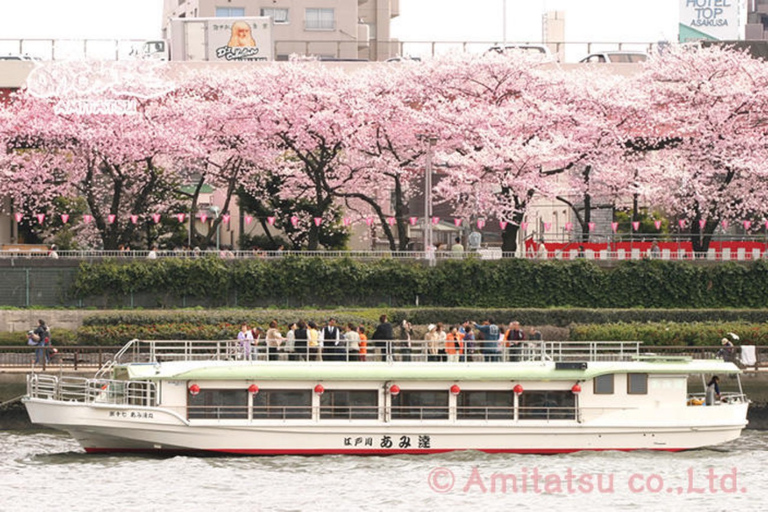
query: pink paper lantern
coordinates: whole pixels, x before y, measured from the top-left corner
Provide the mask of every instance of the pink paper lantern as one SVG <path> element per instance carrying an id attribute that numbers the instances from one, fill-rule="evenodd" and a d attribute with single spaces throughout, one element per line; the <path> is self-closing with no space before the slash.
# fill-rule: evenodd
<path id="1" fill-rule="evenodd" d="M 109 214 L 107 217 L 109 225 L 114 223 L 116 219 L 116 215 L 114 214 Z"/>
<path id="2" fill-rule="evenodd" d="M 571 222 L 566 222 L 564 226 L 565 230 L 567 231 L 571 231 L 573 226 Z"/>
<path id="3" fill-rule="evenodd" d="M 202 213 L 199 217 L 200 221 L 204 223 L 207 221 L 207 214 Z"/>
<path id="4" fill-rule="evenodd" d="M 21 222 L 21 221 L 23 218 L 23 214 L 17 212 L 14 216 L 17 223 Z"/>
<path id="5" fill-rule="evenodd" d="M 433 225 L 435 225 L 439 223 L 440 219 L 439 217 L 432 217 L 432 219 L 431 220 Z"/>
<path id="6" fill-rule="evenodd" d="M 662 222 L 659 220 L 655 220 L 654 223 L 655 228 L 658 230 L 660 229 Z"/>
<path id="7" fill-rule="evenodd" d="M 350 226 L 352 222 L 350 218 L 344 217 L 343 220 L 343 224 L 346 228 L 346 226 Z"/>
<path id="8" fill-rule="evenodd" d="M 636 231 L 639 229 L 640 224 L 641 223 L 637 221 L 633 221 L 632 224 L 633 230 Z"/>
<path id="9" fill-rule="evenodd" d="M 615 234 L 617 232 L 618 224 L 618 222 L 612 222 L 611 225 L 612 230 Z"/>
<path id="10" fill-rule="evenodd" d="M 752 224 L 752 222 L 748 220 L 744 220 L 743 223 L 743 225 L 745 230 L 749 230 Z"/>
<path id="11" fill-rule="evenodd" d="M 152 218 L 155 224 L 159 223 L 161 219 L 161 215 L 157 213 L 153 213 L 152 216 Z"/>
<path id="12" fill-rule="evenodd" d="M 551 229 L 551 223 L 547 222 L 545 222 L 544 225 L 544 231 L 547 232 Z"/>
<path id="13" fill-rule="evenodd" d="M 130 220 L 133 225 L 137 224 L 138 220 L 138 215 L 133 214 L 131 215 L 130 216 Z"/>
<path id="14" fill-rule="evenodd" d="M 228 224 L 229 223 L 231 219 L 231 215 L 229 214 L 223 214 L 222 217 L 223 222 Z"/>
<path id="15" fill-rule="evenodd" d="M 245 223 L 246 225 L 250 225 L 251 222 L 252 224 L 253 218 L 252 216 L 246 216 L 244 217 Z"/>
<path id="16" fill-rule="evenodd" d="M 700 229 L 703 229 L 705 227 L 706 221 L 707 220 L 701 219 L 700 218 L 699 223 L 698 221 Z"/>
<path id="17" fill-rule="evenodd" d="M 686 225 L 686 221 L 684 219 L 680 219 L 679 218 L 678 223 L 680 229 L 684 229 Z"/>
<path id="18" fill-rule="evenodd" d="M 418 220 L 417 217 L 410 217 L 409 220 L 411 226 L 415 226 Z"/>
<path id="19" fill-rule="evenodd" d="M 185 214 L 183 213 L 178 213 L 176 216 L 179 223 L 184 222 L 185 218 Z"/>
<path id="20" fill-rule="evenodd" d="M 367 217 L 366 216 L 365 221 L 368 227 L 372 226 L 374 219 L 371 217 Z"/>
<path id="21" fill-rule="evenodd" d="M 36 214 L 36 218 L 37 218 L 39 224 L 43 224 L 45 218 L 45 214 Z"/>
<path id="22" fill-rule="evenodd" d="M 394 217 L 388 217 L 387 220 L 388 224 L 391 226 L 395 225 L 396 222 L 396 218 Z"/>
<path id="23" fill-rule="evenodd" d="M 299 218 L 296 216 L 292 216 L 290 219 L 290 221 L 293 227 L 295 228 L 297 227 L 299 222 Z"/>
<path id="24" fill-rule="evenodd" d="M 528 222 L 521 222 L 520 225 L 520 229 L 524 231 L 527 230 L 528 224 Z"/>
<path id="25" fill-rule="evenodd" d="M 320 217 L 314 217 L 313 220 L 315 225 L 319 227 L 320 226 L 322 222 L 322 218 Z"/>
<path id="26" fill-rule="evenodd" d="M 508 225 L 508 222 L 506 221 L 500 221 L 499 224 L 501 230 L 504 231 Z"/>
<path id="27" fill-rule="evenodd" d="M 589 222 L 588 224 L 588 228 L 590 232 L 593 232 L 595 228 L 595 223 L 593 222 Z"/>
<path id="28" fill-rule="evenodd" d="M 477 224 L 478 229 L 482 229 L 481 230 L 485 227 L 485 220 L 481 219 L 478 219 Z"/>
<path id="29" fill-rule="evenodd" d="M 727 229 L 729 225 L 729 224 L 728 220 L 723 220 L 721 223 L 723 229 Z"/>
<path id="30" fill-rule="evenodd" d="M 462 219 L 458 218 L 454 218 L 454 225 L 457 227 L 461 226 L 462 222 Z"/>
<path id="31" fill-rule="evenodd" d="M 85 214 L 83 217 L 83 222 L 86 224 L 91 223 L 89 222 L 93 221 L 93 216 L 89 214 Z"/>
<path id="32" fill-rule="evenodd" d="M 275 224 L 276 218 L 275 216 L 268 216 L 267 219 L 268 224 L 272 226 Z"/>
<path id="33" fill-rule="evenodd" d="M 61 219 L 63 223 L 67 224 L 70 217 L 70 215 L 68 214 L 61 214 Z"/>

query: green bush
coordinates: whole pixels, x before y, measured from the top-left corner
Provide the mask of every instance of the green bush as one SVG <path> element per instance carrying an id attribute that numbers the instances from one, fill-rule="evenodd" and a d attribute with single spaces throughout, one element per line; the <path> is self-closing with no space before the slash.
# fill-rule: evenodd
<path id="1" fill-rule="evenodd" d="M 576 341 L 641 341 L 645 344 L 652 345 L 668 345 L 707 346 L 720 345 L 720 340 L 729 333 L 736 333 L 739 337 L 738 345 L 768 345 L 768 323 L 754 324 L 743 322 L 703 322 L 681 323 L 664 322 L 656 323 L 634 323 L 615 323 L 584 325 L 573 325 L 570 330 L 570 339 Z"/>
<path id="2" fill-rule="evenodd" d="M 305 307 L 373 306 L 402 307 L 417 304 L 430 307 L 518 308 L 575 307 L 584 308 L 768 308 L 768 261 L 761 260 L 745 264 L 715 264 L 652 260 L 621 262 L 613 266 L 603 266 L 588 260 L 539 262 L 512 258 L 493 261 L 474 259 L 441 261 L 433 268 L 414 260 L 381 259 L 373 261 L 287 256 L 283 258 L 227 261 L 212 257 L 185 259 L 166 258 L 154 261 L 109 261 L 81 264 L 71 293 L 86 302 L 100 301 L 104 304 L 125 303 L 124 297 L 150 295 L 159 304 L 198 302 L 210 306 L 252 306 Z"/>

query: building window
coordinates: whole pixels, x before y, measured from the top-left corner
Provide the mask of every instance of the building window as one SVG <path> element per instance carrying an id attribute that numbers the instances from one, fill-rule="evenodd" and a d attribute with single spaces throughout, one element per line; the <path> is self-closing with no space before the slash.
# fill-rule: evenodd
<path id="1" fill-rule="evenodd" d="M 215 12 L 215 17 L 241 17 L 245 16 L 245 7 L 216 7 Z"/>
<path id="2" fill-rule="evenodd" d="M 189 399 L 188 404 L 188 419 L 247 419 L 247 390 L 213 389 L 202 389 L 197 396 L 188 395 Z"/>
<path id="3" fill-rule="evenodd" d="M 288 12 L 288 8 L 260 8 L 260 16 L 268 16 L 272 17 L 274 23 L 279 24 L 287 24 L 289 21 Z"/>
<path id="4" fill-rule="evenodd" d="M 614 394 L 614 375 L 612 374 L 598 376 L 594 380 L 594 394 Z"/>
<path id="5" fill-rule="evenodd" d="M 648 374 L 642 373 L 628 373 L 627 376 L 627 394 L 648 394 Z"/>
<path id="6" fill-rule="evenodd" d="M 448 391 L 444 391 L 414 390 L 415 391 L 402 391 L 396 396 L 392 397 L 392 402 L 391 415 L 392 419 L 448 419 L 449 415 L 448 409 L 449 395 Z"/>
<path id="7" fill-rule="evenodd" d="M 352 391 L 342 390 L 326 390 L 321 397 L 320 419 L 378 419 L 378 391 L 374 390 L 356 390 Z"/>
<path id="8" fill-rule="evenodd" d="M 514 394 L 510 391 L 462 391 L 457 398 L 457 419 L 476 419 L 480 420 L 501 419 L 514 419 Z"/>
<path id="9" fill-rule="evenodd" d="M 312 415 L 311 407 L 312 397 L 310 390 L 273 390 L 262 390 L 254 396 L 253 403 L 253 419 L 311 419 Z"/>
<path id="10" fill-rule="evenodd" d="M 305 12 L 305 30 L 335 30 L 335 13 L 333 8 L 307 8 Z"/>
<path id="11" fill-rule="evenodd" d="M 546 420 L 567 419 L 575 419 L 575 396 L 570 390 L 564 391 L 537 391 L 526 391 L 519 396 L 518 413 L 518 419 L 542 419 Z"/>

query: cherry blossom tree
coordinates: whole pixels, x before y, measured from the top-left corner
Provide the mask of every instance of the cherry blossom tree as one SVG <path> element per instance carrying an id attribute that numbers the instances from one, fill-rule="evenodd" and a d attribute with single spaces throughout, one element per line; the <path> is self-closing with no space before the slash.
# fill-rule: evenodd
<path id="1" fill-rule="evenodd" d="M 763 216 L 768 198 L 768 168 L 765 163 L 768 156 L 764 139 L 768 125 L 768 72 L 764 63 L 744 53 L 715 47 L 695 49 L 682 47 L 671 49 L 659 58 L 652 60 L 645 72 L 633 82 L 645 90 L 648 97 L 646 115 L 638 120 L 640 127 L 648 135 L 634 138 L 631 142 L 635 151 L 655 154 L 644 160 L 645 164 L 638 175 L 638 185 L 642 198 L 653 204 L 662 205 L 666 210 L 687 220 L 691 231 L 691 239 L 695 252 L 706 251 L 715 229 L 725 221 L 733 222 Z"/>

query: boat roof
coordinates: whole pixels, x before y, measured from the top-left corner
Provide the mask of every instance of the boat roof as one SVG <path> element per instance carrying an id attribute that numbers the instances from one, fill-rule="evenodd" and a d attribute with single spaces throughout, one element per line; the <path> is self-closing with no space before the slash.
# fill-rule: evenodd
<path id="1" fill-rule="evenodd" d="M 243 361 L 175 361 L 159 363 L 134 363 L 115 366 L 116 371 L 125 370 L 131 380 L 254 380 L 295 381 L 319 380 L 323 381 L 383 381 L 394 380 L 447 381 L 560 380 L 589 380 L 601 375 L 620 373 L 645 373 L 657 375 L 720 374 L 737 374 L 741 372 L 736 365 L 718 360 L 694 360 L 684 357 L 639 357 L 632 361 L 591 361 L 583 363 L 583 370 L 574 365 L 564 367 L 551 361 L 538 361 L 501 363 L 491 362 L 487 363 L 381 362 L 307 362 Z"/>

